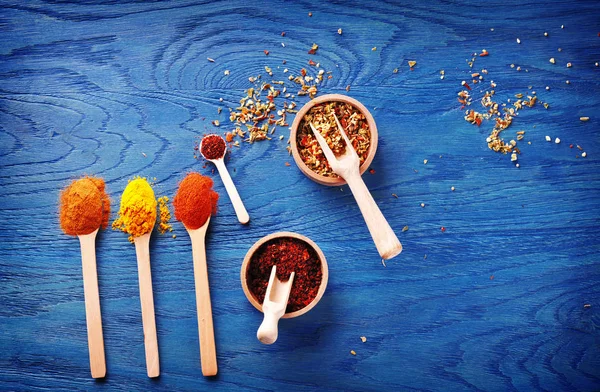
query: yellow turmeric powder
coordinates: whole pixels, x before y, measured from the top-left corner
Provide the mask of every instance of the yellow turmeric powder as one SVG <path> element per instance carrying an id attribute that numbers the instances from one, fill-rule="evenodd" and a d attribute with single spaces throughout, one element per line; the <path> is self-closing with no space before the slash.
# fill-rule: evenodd
<path id="1" fill-rule="evenodd" d="M 118 229 L 130 234 L 129 240 L 133 242 L 133 238 L 141 236 L 152 231 L 157 217 L 157 203 L 154 192 L 145 178 L 138 177 L 129 182 L 122 195 L 118 218 L 112 223 L 112 228 L 116 230 Z"/>
<path id="2" fill-rule="evenodd" d="M 159 216 L 159 230 L 160 234 L 164 234 L 168 231 L 172 232 L 173 230 L 172 226 L 169 222 L 171 218 L 171 214 L 168 207 L 169 198 L 167 196 L 163 196 L 158 198 L 159 211 L 160 215 Z"/>

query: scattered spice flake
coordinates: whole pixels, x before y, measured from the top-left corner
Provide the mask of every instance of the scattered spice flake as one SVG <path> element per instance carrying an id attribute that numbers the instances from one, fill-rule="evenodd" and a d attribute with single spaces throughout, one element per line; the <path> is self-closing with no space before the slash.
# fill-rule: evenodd
<path id="1" fill-rule="evenodd" d="M 381 261 L 383 266 L 386 267 L 387 267 L 387 266 L 384 259 L 382 257 Z"/>
<path id="2" fill-rule="evenodd" d="M 286 33 L 284 30 L 282 33 L 281 31 L 281 35 L 283 38 L 286 34 Z"/>
<path id="3" fill-rule="evenodd" d="M 557 63 L 556 62 L 555 58 L 550 58 L 549 62 L 553 64 Z"/>
<path id="4" fill-rule="evenodd" d="M 398 195 L 394 193 L 392 193 L 392 196 L 396 198 L 398 198 Z"/>
<path id="5" fill-rule="evenodd" d="M 428 160 L 426 159 L 424 159 L 423 163 L 426 165 L 428 162 Z"/>
<path id="6" fill-rule="evenodd" d="M 483 49 L 481 53 L 479 55 L 480 57 L 484 57 L 489 55 L 489 52 L 485 49 Z"/>
<path id="7" fill-rule="evenodd" d="M 585 152 L 583 152 L 581 156 L 584 158 L 587 157 L 587 153 Z"/>
<path id="8" fill-rule="evenodd" d="M 491 275 L 490 278 L 490 280 L 493 280 L 494 279 L 494 275 Z"/>
<path id="9" fill-rule="evenodd" d="M 580 117 L 580 121 L 584 122 L 589 121 L 589 117 Z"/>
<path id="10" fill-rule="evenodd" d="M 308 15 L 310 17 L 314 16 L 313 15 L 312 12 L 309 12 Z"/>
<path id="11" fill-rule="evenodd" d="M 229 76 L 230 75 L 230 71 L 229 70 L 225 70 L 224 73 L 225 76 Z"/>
<path id="12" fill-rule="evenodd" d="M 316 63 L 311 59 L 309 59 L 308 64 L 311 66 L 316 66 Z"/>
<path id="13" fill-rule="evenodd" d="M 166 196 L 162 196 L 157 199 L 159 206 L 159 227 L 158 227 L 160 234 L 164 234 L 168 231 L 172 231 L 172 227 L 169 223 L 171 218 L 171 214 L 168 207 L 169 198 Z"/>
<path id="14" fill-rule="evenodd" d="M 145 157 L 146 159 L 147 155 L 143 152 L 142 153 L 143 157 Z"/>
<path id="15" fill-rule="evenodd" d="M 308 52 L 308 54 L 314 55 L 318 49 L 320 47 L 315 43 L 314 42 L 311 48 Z"/>
<path id="16" fill-rule="evenodd" d="M 584 304 L 584 306 L 583 307 L 587 309 L 587 308 L 591 308 L 591 304 Z M 600 37 L 600 32 L 599 35 Z"/>
<path id="17" fill-rule="evenodd" d="M 370 169 L 369 172 L 370 174 L 374 174 L 377 172 L 373 169 Z"/>
<path id="18" fill-rule="evenodd" d="M 367 340 L 368 339 L 364 336 L 361 336 L 360 338 L 363 343 L 365 343 Z"/>
<path id="19" fill-rule="evenodd" d="M 213 62 L 214 64 L 215 60 L 209 57 L 207 57 L 207 59 L 209 62 Z"/>
<path id="20" fill-rule="evenodd" d="M 351 355 L 356 356 L 356 352 L 353 350 L 351 350 L 350 353 Z"/>
<path id="21" fill-rule="evenodd" d="M 374 47 L 370 50 L 375 51 L 377 50 L 377 47 Z"/>
<path id="22" fill-rule="evenodd" d="M 399 68 L 395 68 L 393 71 L 394 74 L 397 74 L 399 70 L 397 69 Z"/>
<path id="23" fill-rule="evenodd" d="M 214 126 L 219 127 L 220 125 L 220 124 L 219 120 L 213 120 L 212 123 Z"/>
<path id="24" fill-rule="evenodd" d="M 408 63 L 409 67 L 412 68 L 415 66 L 416 66 L 417 62 L 413 60 L 409 60 Z"/>
<path id="25" fill-rule="evenodd" d="M 423 209 L 425 207 L 425 203 L 421 203 L 420 205 Z"/>
<path id="26" fill-rule="evenodd" d="M 346 89 L 347 92 L 350 91 L 350 85 L 348 85 L 347 84 Z"/>
<path id="27" fill-rule="evenodd" d="M 409 230 L 409 227 L 408 226 L 404 226 L 402 230 L 402 232 L 405 232 Z"/>
<path id="28" fill-rule="evenodd" d="M 568 68 L 572 67 L 572 63 L 570 62 L 568 62 L 566 66 L 568 67 L 566 68 Z"/>
<path id="29" fill-rule="evenodd" d="M 342 28 L 339 28 L 337 31 L 339 35 L 342 35 Z"/>
<path id="30" fill-rule="evenodd" d="M 451 191 L 455 191 L 455 187 L 453 185 L 451 188 Z"/>
<path id="31" fill-rule="evenodd" d="M 268 56 L 270 52 L 267 50 L 262 51 L 264 52 L 264 54 Z"/>
<path id="32" fill-rule="evenodd" d="M 522 41 L 518 38 L 517 37 L 516 41 L 519 45 L 521 42 Z"/>
<path id="33" fill-rule="evenodd" d="M 443 225 L 441 228 L 441 232 L 445 232 L 446 230 L 446 229 Z"/>

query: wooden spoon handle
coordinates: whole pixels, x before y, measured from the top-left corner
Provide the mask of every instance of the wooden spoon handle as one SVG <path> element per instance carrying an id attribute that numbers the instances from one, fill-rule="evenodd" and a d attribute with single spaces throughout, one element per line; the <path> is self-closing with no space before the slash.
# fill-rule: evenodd
<path id="1" fill-rule="evenodd" d="M 244 224 L 248 223 L 250 219 L 247 211 L 234 184 L 228 171 L 222 159 L 219 159 L 214 161 L 230 199 L 232 203 L 238 219 L 240 223 Z"/>
<path id="2" fill-rule="evenodd" d="M 380 210 L 358 172 L 344 177 L 354 196 L 378 251 L 381 257 L 386 260 L 397 256 L 402 250 L 402 245 Z"/>
<path id="3" fill-rule="evenodd" d="M 144 337 L 147 374 L 151 378 L 158 377 L 160 373 L 159 358 L 155 317 L 150 260 L 149 247 L 150 233 L 135 238 L 135 243 L 137 259 L 141 308 Z"/>
<path id="4" fill-rule="evenodd" d="M 103 336 L 97 273 L 95 247 L 96 230 L 92 233 L 85 235 L 80 235 L 79 238 L 81 249 L 84 292 L 88 342 L 91 374 L 93 378 L 100 378 L 105 377 L 106 371 L 105 354 Z"/>
<path id="5" fill-rule="evenodd" d="M 212 313 L 206 258 L 205 241 L 205 236 L 208 221 L 202 228 L 189 231 L 192 244 L 195 284 L 196 292 L 197 312 L 202 372 L 204 376 L 214 376 L 218 372 Z"/>

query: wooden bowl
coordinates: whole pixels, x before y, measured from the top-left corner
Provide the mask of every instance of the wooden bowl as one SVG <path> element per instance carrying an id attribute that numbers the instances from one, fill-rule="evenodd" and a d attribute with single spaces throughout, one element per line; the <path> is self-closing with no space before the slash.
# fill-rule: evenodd
<path id="1" fill-rule="evenodd" d="M 242 264 L 240 277 L 242 286 L 244 293 L 251 304 L 257 309 L 262 312 L 262 306 L 253 295 L 248 287 L 246 276 L 250 260 L 259 247 L 265 243 L 275 238 L 295 238 L 303 241 L 313 248 L 321 261 L 322 271 L 322 278 L 320 286 L 316 296 L 313 301 L 303 308 L 296 311 L 284 314 L 281 318 L 293 318 L 305 314 L 315 306 L 321 299 L 325 291 L 328 281 L 328 266 L 324 255 L 320 248 L 310 239 L 302 235 L 291 232 L 277 232 L 266 236 L 257 241 L 249 250 L 246 255 Z"/>
<path id="2" fill-rule="evenodd" d="M 324 185 L 333 186 L 339 186 L 346 183 L 344 179 L 339 177 L 335 178 L 320 175 L 311 170 L 302 160 L 298 151 L 297 140 L 297 131 L 301 121 L 305 114 L 314 106 L 321 103 L 334 101 L 347 103 L 352 105 L 364 115 L 367 121 L 371 135 L 369 151 L 367 156 L 360 168 L 361 175 L 368 169 L 376 153 L 378 141 L 378 134 L 376 125 L 372 116 L 365 106 L 355 99 L 341 94 L 327 94 L 313 99 L 305 104 L 296 115 L 291 127 L 290 140 L 291 149 L 293 157 L 297 165 L 304 174 L 312 180 Z"/>

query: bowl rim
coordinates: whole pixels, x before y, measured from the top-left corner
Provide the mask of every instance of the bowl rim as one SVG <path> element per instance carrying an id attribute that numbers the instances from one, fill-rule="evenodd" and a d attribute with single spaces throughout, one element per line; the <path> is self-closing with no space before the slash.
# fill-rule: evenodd
<path id="1" fill-rule="evenodd" d="M 322 278 L 320 286 L 316 296 L 308 305 L 303 308 L 296 311 L 284 314 L 281 318 L 293 318 L 304 314 L 311 310 L 321 299 L 326 289 L 328 281 L 328 265 L 325 257 L 319 246 L 307 237 L 297 233 L 284 231 L 270 234 L 256 241 L 246 254 L 242 263 L 240 274 L 241 285 L 245 295 L 249 302 L 258 310 L 262 313 L 262 305 L 255 299 L 247 285 L 246 275 L 249 263 L 253 255 L 260 246 L 269 241 L 276 238 L 284 238 L 289 237 L 301 240 L 305 242 L 314 249 L 320 259 L 322 268 Z"/>
<path id="2" fill-rule="evenodd" d="M 300 123 L 305 114 L 314 106 L 321 103 L 334 101 L 347 103 L 352 105 L 364 114 L 368 124 L 371 135 L 369 153 L 360 168 L 361 175 L 369 168 L 374 158 L 378 145 L 378 131 L 374 119 L 368 109 L 361 103 L 357 100 L 349 96 L 341 94 L 326 94 L 313 99 L 307 102 L 298 112 L 292 124 L 290 134 L 290 145 L 292 154 L 295 162 L 302 172 L 308 177 L 314 181 L 321 184 L 331 186 L 339 186 L 347 183 L 342 177 L 333 178 L 320 175 L 311 170 L 302 160 L 298 152 L 298 148 L 296 140 L 297 130 Z"/>

